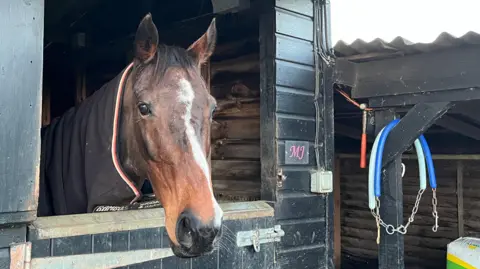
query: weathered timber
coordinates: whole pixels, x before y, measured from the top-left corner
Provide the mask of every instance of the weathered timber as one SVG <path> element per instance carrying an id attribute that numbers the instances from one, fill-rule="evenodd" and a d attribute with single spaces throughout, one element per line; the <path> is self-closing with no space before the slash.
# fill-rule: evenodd
<path id="1" fill-rule="evenodd" d="M 51 91 L 50 87 L 45 87 L 43 88 L 42 105 L 42 127 L 45 126 L 49 125 L 51 120 Z"/>
<path id="2" fill-rule="evenodd" d="M 250 117 L 260 117 L 260 102 L 259 98 L 235 98 L 229 99 L 217 100 L 217 106 L 216 110 L 214 114 L 214 119 L 221 117 L 233 118 Z"/>
<path id="3" fill-rule="evenodd" d="M 251 141 L 239 140 L 221 139 L 215 141 L 212 145 L 212 159 L 222 160 L 225 159 L 235 159 L 260 160 L 260 145 L 259 140 L 255 140 Z"/>
<path id="4" fill-rule="evenodd" d="M 222 72 L 242 73 L 245 72 L 259 72 L 259 55 L 255 53 L 254 54 L 246 55 L 242 56 L 232 59 L 225 60 L 217 62 L 211 62 L 211 74 L 212 78 L 218 74 Z"/>
<path id="5" fill-rule="evenodd" d="M 260 77 L 258 73 L 249 73 L 247 74 L 233 74 L 235 75 L 227 74 L 220 74 L 211 81 L 211 93 L 217 100 L 223 99 L 227 99 L 233 97 L 259 97 L 260 95 L 259 82 L 260 84 Z"/>
<path id="6" fill-rule="evenodd" d="M 253 181 L 233 180 L 213 180 L 212 182 L 215 193 L 220 196 L 241 197 L 250 198 L 249 201 L 253 198 L 260 199 L 260 187 L 261 183 L 259 179 Z"/>
<path id="7" fill-rule="evenodd" d="M 222 139 L 260 139 L 260 119 L 236 119 L 234 120 L 230 119 L 226 120 L 220 119 L 213 121 L 211 129 L 211 136 L 213 140 Z"/>
<path id="8" fill-rule="evenodd" d="M 239 52 L 247 51 L 253 49 L 258 50 L 258 36 L 251 36 L 243 39 L 232 41 L 227 43 L 219 44 L 216 47 L 213 55 L 212 56 L 212 61 L 219 61 L 219 59 L 231 58 L 235 58 Z"/>
<path id="9" fill-rule="evenodd" d="M 212 178 L 215 180 L 230 180 L 228 179 L 237 180 L 241 180 L 250 181 L 253 179 L 258 179 L 258 175 L 260 174 L 260 161 L 251 161 L 229 160 L 212 160 Z"/>

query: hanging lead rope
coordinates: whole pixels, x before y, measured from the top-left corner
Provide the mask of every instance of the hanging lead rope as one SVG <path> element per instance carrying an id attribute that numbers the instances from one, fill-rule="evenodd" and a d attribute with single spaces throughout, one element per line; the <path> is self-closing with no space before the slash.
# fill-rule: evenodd
<path id="1" fill-rule="evenodd" d="M 436 197 L 436 181 L 433 164 L 430 151 L 427 143 L 422 134 L 414 143 L 418 159 L 420 183 L 420 188 L 417 195 L 414 207 L 406 225 L 401 225 L 397 227 L 390 224 L 387 224 L 381 219 L 379 210 L 380 208 L 380 202 L 379 198 L 381 194 L 381 173 L 383 153 L 386 139 L 389 133 L 399 121 L 397 118 L 384 127 L 380 132 L 376 138 L 373 145 L 369 163 L 369 177 L 368 186 L 369 208 L 377 223 L 377 245 L 380 241 L 380 226 L 384 227 L 387 233 L 391 235 L 398 232 L 405 235 L 409 226 L 413 222 L 418 209 L 421 198 L 426 188 L 426 165 L 428 167 L 430 183 L 433 193 L 433 207 L 432 214 L 435 219 L 435 223 L 432 229 L 435 233 L 438 228 L 438 213 L 436 209 L 437 202 Z M 402 162 L 402 178 L 405 172 L 405 167 Z M 424 161 L 427 160 L 427 165 Z"/>

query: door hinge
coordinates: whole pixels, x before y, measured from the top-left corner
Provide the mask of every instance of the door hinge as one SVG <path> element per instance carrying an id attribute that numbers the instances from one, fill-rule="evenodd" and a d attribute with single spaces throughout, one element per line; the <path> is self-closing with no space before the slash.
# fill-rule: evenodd
<path id="1" fill-rule="evenodd" d="M 260 252 L 260 245 L 262 244 L 274 242 L 279 242 L 285 234 L 280 225 L 276 225 L 272 228 L 262 229 L 258 229 L 247 231 L 241 231 L 237 233 L 237 239 L 236 237 L 237 246 L 240 247 L 253 246 L 255 252 Z"/>

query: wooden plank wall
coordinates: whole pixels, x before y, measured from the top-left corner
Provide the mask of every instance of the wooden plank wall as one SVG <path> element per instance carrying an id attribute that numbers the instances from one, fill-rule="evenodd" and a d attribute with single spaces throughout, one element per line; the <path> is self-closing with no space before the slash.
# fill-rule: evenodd
<path id="1" fill-rule="evenodd" d="M 480 186 L 480 161 L 434 160 L 438 186 L 438 200 L 439 228 L 435 234 L 431 229 L 434 222 L 432 215 L 432 192 L 429 186 L 423 195 L 418 212 L 405 237 L 405 258 L 406 268 L 446 268 L 446 245 L 460 236 L 462 228 L 458 226 L 458 201 L 463 199 L 456 194 L 463 192 L 464 232 L 465 236 L 480 236 L 480 212 L 479 208 L 480 194 L 477 190 Z M 359 264 L 353 265 L 352 260 L 359 261 L 370 261 L 369 267 L 364 264 L 362 268 L 376 268 L 377 248 L 376 242 L 377 230 L 375 221 L 368 208 L 367 185 L 367 170 L 359 168 L 359 158 L 340 158 L 341 202 L 341 237 L 343 262 L 343 268 L 353 268 Z M 406 172 L 403 179 L 404 185 L 404 224 L 407 222 L 412 210 L 419 187 L 417 159 L 403 160 L 406 167 Z M 461 192 L 457 192 L 457 172 L 459 161 L 463 166 L 463 188 Z"/>
<path id="2" fill-rule="evenodd" d="M 36 215 L 38 192 L 38 183 L 37 179 L 39 168 L 41 115 L 42 107 L 41 101 L 42 97 L 41 87 L 42 83 L 43 49 L 43 1 L 39 0 L 28 1 L 2 0 L 0 4 L 0 32 L 2 36 L 0 44 L 0 140 L 0 224 L 28 222 L 34 219 Z"/>
<path id="3" fill-rule="evenodd" d="M 273 227 L 274 223 L 273 217 L 263 217 L 259 218 L 250 218 L 238 220 L 228 220 L 224 222 L 224 235 L 219 243 L 221 247 L 217 248 L 211 254 L 195 258 L 184 259 L 173 256 L 161 259 L 116 268 L 121 269 L 157 269 L 161 268 L 168 269 L 268 269 L 272 268 L 274 255 L 274 243 L 261 244 L 260 252 L 254 252 L 253 247 L 237 247 L 234 239 L 238 231 L 249 231 L 256 228 L 263 229 Z M 165 227 L 158 227 L 125 231 L 82 235 L 49 239 L 32 240 L 32 259 L 88 254 L 96 254 L 160 248 L 169 248 L 170 243 Z M 0 268 L 7 268 L 2 266 L 0 257 Z M 64 268 L 69 268 L 69 265 L 65 264 Z"/>
<path id="4" fill-rule="evenodd" d="M 275 201 L 275 214 L 277 221 L 285 231 L 285 235 L 277 246 L 276 253 L 278 268 L 334 268 L 333 259 L 333 242 L 330 228 L 333 224 L 333 218 L 330 214 L 333 207 L 333 194 L 321 195 L 310 192 L 310 171 L 317 168 L 314 146 L 316 121 L 314 100 L 315 84 L 315 72 L 313 40 L 314 35 L 313 10 L 313 1 L 270 0 L 262 2 L 266 7 L 260 19 L 261 97 L 261 116 L 262 199 Z M 320 105 L 321 110 L 319 120 L 320 127 L 319 160 L 320 169 L 333 171 L 333 112 L 332 89 L 321 87 Z M 286 160 L 291 153 L 290 148 L 285 146 L 287 141 L 291 141 L 310 144 L 305 150 L 309 152 L 307 163 L 293 165 Z M 327 80 L 323 85 L 329 85 Z M 324 74 L 325 70 L 319 70 Z"/>
<path id="5" fill-rule="evenodd" d="M 260 188 L 261 184 L 260 167 L 260 81 L 258 53 L 259 48 L 257 36 L 253 37 L 238 35 L 238 40 L 232 41 L 227 44 L 219 44 L 213 56 L 210 64 L 211 80 L 211 94 L 217 99 L 217 108 L 213 116 L 211 135 L 211 146 L 212 180 L 215 193 L 218 199 L 232 201 L 247 201 L 260 199 Z"/>

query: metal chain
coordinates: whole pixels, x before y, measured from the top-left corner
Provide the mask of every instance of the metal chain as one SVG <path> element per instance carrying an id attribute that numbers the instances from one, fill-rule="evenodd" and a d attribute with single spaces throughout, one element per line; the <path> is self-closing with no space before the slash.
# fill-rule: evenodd
<path id="1" fill-rule="evenodd" d="M 433 206 L 432 214 L 435 220 L 435 223 L 432 229 L 433 232 L 437 232 L 439 226 L 438 223 L 438 218 L 439 218 L 437 210 L 437 201 L 436 192 L 436 188 L 432 188 L 432 208 Z"/>
<path id="2" fill-rule="evenodd" d="M 418 210 L 420 201 L 425 189 L 420 189 L 418 192 L 416 199 L 415 204 L 412 210 L 411 216 L 410 216 L 406 225 L 399 225 L 396 229 L 393 225 L 389 224 L 386 224 L 381 218 L 379 213 L 380 205 L 380 201 L 377 197 L 376 200 L 376 211 L 371 211 L 372 214 L 375 218 L 377 222 L 377 226 L 379 224 L 385 228 L 387 234 L 391 235 L 397 232 L 401 234 L 406 234 L 409 226 L 414 220 L 416 214 Z M 377 244 L 379 241 L 379 234 L 377 238 Z M 434 212 L 437 212 L 436 211 L 436 205 L 433 207 L 435 207 Z M 435 216 L 436 213 L 434 213 L 434 218 Z"/>

